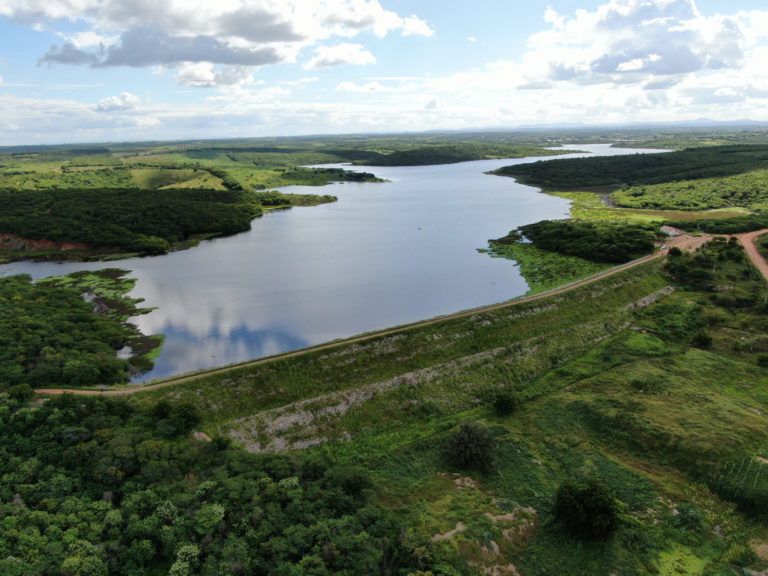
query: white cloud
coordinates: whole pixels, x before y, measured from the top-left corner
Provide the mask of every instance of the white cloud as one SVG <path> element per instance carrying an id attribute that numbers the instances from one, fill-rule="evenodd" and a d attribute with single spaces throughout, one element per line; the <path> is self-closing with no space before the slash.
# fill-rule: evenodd
<path id="1" fill-rule="evenodd" d="M 93 47 L 99 47 L 103 45 L 110 45 L 115 43 L 120 38 L 117 36 L 110 36 L 97 33 L 92 30 L 82 32 L 78 32 L 70 35 L 60 34 L 67 42 L 72 44 L 76 48 L 81 49 Z"/>
<path id="2" fill-rule="evenodd" d="M 277 86 L 254 89 L 250 89 L 240 85 L 234 85 L 221 88 L 218 95 L 206 97 L 206 101 L 222 103 L 237 107 L 247 104 L 260 104 L 271 103 L 275 104 L 283 102 L 291 95 L 291 91 L 281 86 Z"/>
<path id="3" fill-rule="evenodd" d="M 404 19 L 402 25 L 402 35 L 405 36 L 416 35 L 428 37 L 433 35 L 434 32 L 425 21 L 414 15 Z"/>
<path id="4" fill-rule="evenodd" d="M 425 21 L 416 15 L 404 17 L 382 7 L 378 0 L 226 0 L 219 2 L 204 0 L 167 1 L 141 0 L 4 0 L 0 5 L 0 16 L 38 28 L 55 26 L 65 20 L 82 29 L 74 33 L 60 33 L 66 42 L 51 47 L 39 60 L 44 65 L 84 65 L 94 67 L 117 66 L 148 67 L 156 65 L 178 67 L 186 63 L 212 63 L 221 65 L 257 67 L 285 62 L 295 62 L 300 51 L 334 37 L 350 38 L 368 31 L 380 37 L 399 30 L 403 36 L 417 35 L 430 36 L 434 32 Z M 375 60 L 369 52 L 359 51 L 348 56 L 351 63 L 369 63 Z M 331 58 L 320 58 L 314 63 L 320 66 Z"/>
<path id="5" fill-rule="evenodd" d="M 306 68 L 376 62 L 368 48 L 350 39 L 361 34 L 405 34 L 405 18 L 384 9 L 375 1 L 317 0 L 300 8 L 298 1 L 225 0 L 218 5 L 200 0 L 187 0 L 181 5 L 154 0 L 108 0 L 103 4 L 93 1 L 88 12 L 93 31 L 102 35 L 117 34 L 119 39 L 100 52 L 87 46 L 88 37 L 67 36 L 69 42 L 51 51 L 51 64 L 69 61 L 98 67 L 117 63 L 147 66 L 180 84 L 215 89 L 193 105 L 122 99 L 120 95 L 84 105 L 64 100 L 9 100 L 0 94 L 0 118 L 4 118 L 2 142 L 37 141 L 35 130 L 50 130 L 47 141 L 61 141 L 61 134 L 82 141 L 125 139 L 217 137 L 383 130 L 389 131 L 568 122 L 592 124 L 638 120 L 671 121 L 706 117 L 718 120 L 741 118 L 768 119 L 768 10 L 702 15 L 692 0 L 606 0 L 596 9 L 562 13 L 547 9 L 542 30 L 528 38 L 523 56 L 514 61 L 501 60 L 442 76 L 372 76 L 333 82 L 330 91 L 317 77 L 299 78 L 303 73 L 279 76 L 253 79 L 257 57 L 269 57 L 275 62 L 301 61 Z M 49 11 L 91 0 L 27 0 L 26 5 Z M 136 40 L 138 13 L 154 17 L 155 28 L 144 32 L 147 46 Z M 261 9 L 260 39 L 225 14 L 236 14 L 253 25 Z M 19 0 L 0 0 L 0 11 L 22 4 Z M 125 17 L 125 26 L 109 28 Z M 308 91 L 306 82 L 319 82 Z"/>
<path id="6" fill-rule="evenodd" d="M 433 32 L 426 22 L 414 15 L 404 18 L 391 11 L 384 9 L 377 0 L 327 0 L 316 3 L 322 24 L 330 26 L 330 30 L 335 34 L 353 36 L 359 31 L 370 30 L 379 37 L 384 37 L 388 32 L 400 29 L 403 36 L 416 35 L 431 36 Z"/>
<path id="7" fill-rule="evenodd" d="M 336 91 L 345 92 L 361 93 L 380 92 L 384 91 L 385 89 L 379 82 L 375 81 L 362 85 L 358 85 L 353 82 L 347 81 L 343 81 L 336 86 Z"/>
<path id="8" fill-rule="evenodd" d="M 582 84 L 632 82 L 640 84 L 651 76 L 671 76 L 739 66 L 743 60 L 749 34 L 756 34 L 744 17 L 720 15 L 705 17 L 698 10 L 692 0 L 611 0 L 592 12 L 580 9 L 572 16 L 560 14 L 548 7 L 544 18 L 553 27 L 530 37 L 526 61 L 531 75 L 541 81 L 574 82 Z"/>
<path id="9" fill-rule="evenodd" d="M 376 58 L 360 44 L 341 43 L 335 46 L 321 46 L 317 47 L 315 55 L 305 66 L 305 68 L 324 68 L 344 64 L 363 65 L 376 63 Z"/>
<path id="10" fill-rule="evenodd" d="M 128 92 L 124 92 L 117 96 L 113 96 L 105 98 L 99 101 L 95 109 L 100 112 L 122 111 L 136 109 L 141 103 L 140 98 Z"/>
<path id="11" fill-rule="evenodd" d="M 180 67 L 176 79 L 178 85 L 200 87 L 207 87 L 237 85 L 245 84 L 251 81 L 252 73 L 250 67 L 238 66 L 215 67 L 213 63 L 209 62 L 185 62 Z"/>

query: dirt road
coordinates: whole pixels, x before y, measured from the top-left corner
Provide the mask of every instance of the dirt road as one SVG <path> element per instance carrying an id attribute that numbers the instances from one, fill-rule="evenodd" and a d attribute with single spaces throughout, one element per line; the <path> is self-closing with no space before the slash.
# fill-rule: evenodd
<path id="1" fill-rule="evenodd" d="M 764 278 L 768 281 L 768 264 L 755 246 L 755 240 L 762 235 L 768 233 L 768 229 L 763 229 L 763 230 L 741 234 L 735 234 L 739 242 L 744 248 L 746 253 L 755 266 L 756 266 Z"/>
<path id="2" fill-rule="evenodd" d="M 154 390 L 192 381 L 212 375 L 225 373 L 236 369 L 252 367 L 317 351 L 325 350 L 349 344 L 364 342 L 372 339 L 409 331 L 446 321 L 470 316 L 476 314 L 519 305 L 558 294 L 565 293 L 666 255 L 669 247 L 676 246 L 682 250 L 694 251 L 711 238 L 707 235 L 695 236 L 683 235 L 669 240 L 667 249 L 661 251 L 542 293 L 488 306 L 481 307 L 406 325 L 349 338 L 234 365 L 217 368 L 152 384 L 127 388 L 94 390 L 53 388 L 35 390 L 35 394 L 46 395 L 62 394 L 119 396 Z"/>

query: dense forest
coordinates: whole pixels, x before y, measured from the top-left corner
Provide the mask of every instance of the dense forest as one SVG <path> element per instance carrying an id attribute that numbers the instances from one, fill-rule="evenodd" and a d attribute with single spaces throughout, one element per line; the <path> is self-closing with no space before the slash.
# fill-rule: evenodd
<path id="1" fill-rule="evenodd" d="M 124 401 L 64 395 L 32 408 L 22 395 L 0 394 L 0 573 L 6 576 L 217 575 L 313 575 L 406 574 L 431 568 L 430 544 L 408 536 L 403 522 L 376 502 L 374 486 L 364 470 L 336 465 L 321 457 L 256 456 L 231 448 L 224 438 L 191 444 L 187 435 L 201 419 L 193 405 L 162 402 L 145 411 L 138 411 Z"/>
<path id="2" fill-rule="evenodd" d="M 764 214 L 753 214 L 742 216 L 705 219 L 689 220 L 668 220 L 663 224 L 681 229 L 688 232 L 700 232 L 712 234 L 734 234 L 764 229 L 768 227 L 768 215 Z"/>
<path id="3" fill-rule="evenodd" d="M 144 254 L 156 254 L 168 251 L 174 242 L 182 241 L 196 234 L 230 234 L 250 229 L 251 220 L 262 213 L 261 207 L 253 196 L 242 192 L 205 190 L 164 190 L 160 191 L 131 189 L 69 189 L 65 190 L 27 191 L 20 193 L 13 191 L 0 191 L 0 201 L 4 208 L 0 217 L 0 233 L 8 233 L 31 239 L 82 243 L 92 247 Z"/>
<path id="4" fill-rule="evenodd" d="M 734 145 L 687 149 L 682 151 L 659 154 L 642 154 L 571 159 L 559 159 L 504 167 L 493 173 L 500 175 L 514 177 L 524 183 L 546 188 L 567 189 L 589 187 L 615 187 L 625 185 L 633 186 L 657 184 L 687 180 L 724 177 L 764 168 L 768 159 L 768 145 Z"/>
<path id="5" fill-rule="evenodd" d="M 572 220 L 544 221 L 522 226 L 505 237 L 492 241 L 501 244 L 511 244 L 525 241 L 530 242 L 539 249 L 577 257 L 596 262 L 623 263 L 649 253 L 653 250 L 656 226 L 650 225 L 584 221 Z"/>
<path id="6" fill-rule="evenodd" d="M 0 390 L 26 387 L 69 386 L 73 387 L 120 384 L 126 382 L 131 374 L 151 367 L 151 362 L 143 358 L 161 343 L 163 339 L 142 336 L 133 325 L 124 321 L 148 310 L 139 308 L 140 301 L 123 296 L 133 287 L 134 281 L 124 278 L 125 271 L 107 269 L 96 272 L 81 272 L 63 277 L 54 277 L 35 283 L 26 275 L 0 277 Z M 118 358 L 117 350 L 130 345 L 134 356 L 129 359 Z"/>

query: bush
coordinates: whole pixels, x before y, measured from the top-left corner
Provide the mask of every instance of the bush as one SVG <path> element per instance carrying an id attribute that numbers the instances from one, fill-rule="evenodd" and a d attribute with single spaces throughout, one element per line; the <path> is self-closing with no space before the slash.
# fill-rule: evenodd
<path id="1" fill-rule="evenodd" d="M 695 333 L 692 338 L 691 345 L 698 348 L 702 348 L 706 349 L 711 347 L 713 341 L 711 335 L 705 331 L 702 330 Z"/>
<path id="2" fill-rule="evenodd" d="M 501 416 L 509 415 L 517 408 L 518 402 L 516 396 L 511 391 L 505 390 L 501 390 L 496 396 L 494 400 L 494 408 L 497 414 Z"/>
<path id="3" fill-rule="evenodd" d="M 572 536 L 583 539 L 599 539 L 606 538 L 612 534 L 619 525 L 619 504 L 609 487 L 599 480 L 592 478 L 583 483 L 578 483 L 571 480 L 565 481 L 557 490 L 553 511 L 555 517 Z"/>
<path id="4" fill-rule="evenodd" d="M 495 443 L 489 431 L 481 424 L 470 422 L 461 423 L 459 430 L 449 437 L 446 446 L 446 458 L 451 465 L 458 468 L 475 470 L 486 472 L 490 469 L 495 459 L 494 455 Z"/>

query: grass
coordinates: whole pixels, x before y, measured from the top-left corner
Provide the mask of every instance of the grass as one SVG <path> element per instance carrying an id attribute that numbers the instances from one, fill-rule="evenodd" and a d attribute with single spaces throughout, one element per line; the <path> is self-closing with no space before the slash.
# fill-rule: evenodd
<path id="1" fill-rule="evenodd" d="M 548 194 L 560 197 L 571 201 L 570 216 L 573 218 L 600 221 L 619 221 L 662 222 L 668 220 L 695 220 L 715 218 L 725 218 L 745 215 L 753 213 L 750 209 L 741 207 L 729 207 L 704 210 L 688 211 L 684 210 L 646 209 L 619 207 L 612 206 L 607 193 L 603 192 L 581 191 L 544 191 Z"/>
<path id="2" fill-rule="evenodd" d="M 221 180 L 204 170 L 184 169 L 139 168 L 130 169 L 134 180 L 141 188 L 156 189 L 166 187 L 180 188 L 178 187 L 223 189 Z"/>
<path id="3" fill-rule="evenodd" d="M 725 177 L 707 178 L 629 187 L 618 190 L 611 197 L 620 206 L 634 208 L 670 208 L 678 210 L 701 210 L 740 207 L 755 210 L 765 210 L 768 206 L 764 196 L 764 191 L 768 178 L 768 170 L 755 170 Z"/>
<path id="4" fill-rule="evenodd" d="M 608 269 L 611 265 L 592 262 L 578 257 L 564 255 L 539 249 L 531 244 L 504 244 L 497 242 L 489 241 L 489 249 L 480 252 L 486 252 L 493 257 L 505 258 L 514 261 L 519 268 L 529 287 L 528 295 L 542 292 Z"/>

